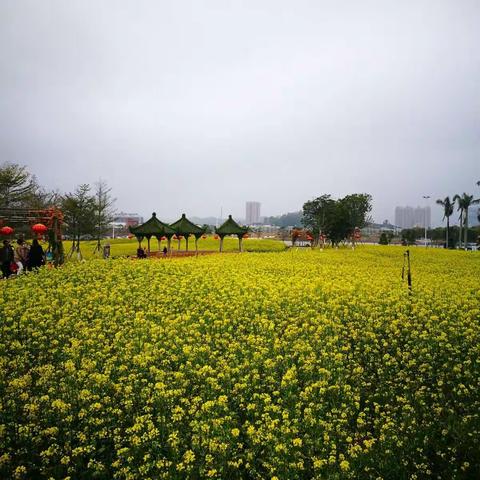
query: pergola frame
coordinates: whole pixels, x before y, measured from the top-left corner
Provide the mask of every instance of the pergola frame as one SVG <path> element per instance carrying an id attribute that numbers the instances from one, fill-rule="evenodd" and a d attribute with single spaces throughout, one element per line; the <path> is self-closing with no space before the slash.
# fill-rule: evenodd
<path id="1" fill-rule="evenodd" d="M 234 235 L 238 237 L 239 243 L 239 252 L 243 252 L 243 237 L 248 233 L 249 229 L 248 227 L 243 227 L 233 220 L 232 215 L 229 215 L 228 219 L 219 227 L 215 229 L 215 233 L 220 237 L 220 244 L 219 251 L 223 253 L 223 241 L 225 236 Z"/>
<path id="2" fill-rule="evenodd" d="M 188 251 L 189 236 L 192 235 L 195 237 L 195 249 L 198 254 L 198 239 L 202 237 L 206 233 L 206 229 L 198 226 L 192 222 L 186 217 L 185 213 L 183 213 L 180 219 L 169 226 L 174 230 L 177 237 L 184 236 L 186 243 L 186 251 Z M 180 246 L 180 237 L 179 239 L 179 248 Z"/>
<path id="3" fill-rule="evenodd" d="M 161 238 L 163 237 L 167 237 L 167 249 L 169 253 L 171 250 L 171 239 L 176 232 L 167 224 L 158 220 L 154 211 L 151 218 L 146 222 L 140 225 L 133 227 L 129 227 L 129 231 L 137 238 L 140 247 L 143 238 L 147 238 L 147 247 L 149 255 L 150 253 L 150 240 L 152 236 L 157 238 L 159 249 L 160 252 Z"/>

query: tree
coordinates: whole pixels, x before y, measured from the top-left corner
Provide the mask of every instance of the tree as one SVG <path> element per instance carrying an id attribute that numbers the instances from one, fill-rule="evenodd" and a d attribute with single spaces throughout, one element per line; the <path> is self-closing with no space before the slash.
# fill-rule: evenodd
<path id="1" fill-rule="evenodd" d="M 302 211 L 292 212 L 278 216 L 264 217 L 264 224 L 277 226 L 282 227 L 286 227 L 301 226 L 302 222 Z"/>
<path id="2" fill-rule="evenodd" d="M 382 232 L 379 239 L 379 244 L 382 245 L 388 245 L 389 243 L 389 241 L 386 232 Z"/>
<path id="3" fill-rule="evenodd" d="M 96 183 L 95 200 L 95 231 L 97 243 L 95 251 L 100 251 L 101 247 L 101 238 L 105 231 L 113 220 L 115 215 L 114 204 L 116 199 L 111 197 L 111 188 L 108 187 L 105 181 L 100 180 Z"/>
<path id="4" fill-rule="evenodd" d="M 64 195 L 62 202 L 62 207 L 67 233 L 72 237 L 72 242 L 71 255 L 76 252 L 79 257 L 81 257 L 80 247 L 80 243 L 82 236 L 95 234 L 96 220 L 95 216 L 96 206 L 95 197 L 90 194 L 90 185 L 86 184 L 82 184 L 76 188 L 75 192 Z"/>
<path id="5" fill-rule="evenodd" d="M 354 246 L 355 244 L 355 230 L 360 229 L 365 227 L 368 221 L 368 215 L 372 208 L 371 201 L 372 203 L 372 197 L 368 194 L 351 194 L 339 200 L 343 207 L 345 215 L 346 238 L 350 238 Z"/>
<path id="6" fill-rule="evenodd" d="M 464 192 L 462 196 L 455 195 L 454 200 L 456 200 L 458 204 L 458 209 L 461 213 L 460 216 L 460 220 L 461 228 L 464 227 L 464 246 L 465 250 L 467 249 L 468 237 L 468 211 L 470 206 L 480 203 L 480 199 L 474 199 L 473 195 L 469 195 Z M 461 238 L 461 232 L 460 234 L 460 240 Z"/>
<path id="7" fill-rule="evenodd" d="M 480 208 L 477 213 L 477 219 L 479 223 L 480 221 Z M 480 188 L 480 180 L 476 183 Z"/>
<path id="8" fill-rule="evenodd" d="M 443 199 L 444 200 L 439 199 L 435 202 L 438 204 L 442 206 L 444 210 L 444 214 L 443 219 L 446 219 L 447 223 L 446 234 L 446 244 L 445 248 L 449 248 L 449 238 L 450 228 L 449 219 L 452 214 L 453 214 L 454 210 L 454 204 L 455 203 L 450 200 L 449 196 L 448 196 Z"/>
<path id="9" fill-rule="evenodd" d="M 33 195 L 36 193 L 39 188 L 35 177 L 26 170 L 26 167 L 11 163 L 5 163 L 0 166 L 0 206 L 5 208 L 20 207 L 28 207 Z"/>
<path id="10" fill-rule="evenodd" d="M 314 243 L 317 244 L 320 236 L 326 231 L 328 222 L 332 220 L 335 207 L 335 200 L 332 199 L 330 195 L 323 195 L 313 200 L 306 202 L 303 206 L 303 211 L 302 222 L 305 228 L 307 228 L 312 234 L 314 238 Z"/>
<path id="11" fill-rule="evenodd" d="M 460 249 L 462 246 L 462 235 L 464 219 L 463 218 L 464 211 L 463 206 L 463 202 L 462 197 L 458 194 L 457 194 L 453 197 L 453 201 L 457 203 L 457 211 L 460 211 L 459 222 L 459 233 L 458 242 Z"/>
<path id="12" fill-rule="evenodd" d="M 401 232 L 402 245 L 414 245 L 416 241 L 416 239 L 420 237 L 422 232 L 420 229 L 411 228 L 413 229 L 403 229 Z"/>
<path id="13" fill-rule="evenodd" d="M 307 229 L 311 232 L 314 238 L 314 244 L 318 244 L 319 235 L 325 234 L 333 245 L 338 245 L 342 240 L 351 239 L 354 243 L 354 234 L 356 229 L 364 228 L 368 220 L 368 214 L 371 210 L 371 196 L 367 194 L 352 194 L 338 200 L 332 199 L 330 195 L 324 195 L 313 200 L 306 202 L 303 206 L 303 215 L 302 222 Z"/>

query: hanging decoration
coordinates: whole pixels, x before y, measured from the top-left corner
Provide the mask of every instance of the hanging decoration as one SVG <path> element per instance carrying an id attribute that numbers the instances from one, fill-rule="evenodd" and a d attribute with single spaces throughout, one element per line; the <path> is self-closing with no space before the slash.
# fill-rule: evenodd
<path id="1" fill-rule="evenodd" d="M 14 230 L 12 227 L 8 226 L 3 226 L 5 227 L 0 228 L 0 233 L 3 235 L 9 235 L 13 234 Z"/>

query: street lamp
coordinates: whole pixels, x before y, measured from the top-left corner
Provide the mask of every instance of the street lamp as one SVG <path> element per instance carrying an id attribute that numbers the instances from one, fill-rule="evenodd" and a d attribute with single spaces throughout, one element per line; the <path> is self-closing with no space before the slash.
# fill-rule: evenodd
<path id="1" fill-rule="evenodd" d="M 424 195 L 423 198 L 425 201 L 426 206 L 424 208 L 424 229 L 425 235 L 424 233 L 425 239 L 424 238 L 425 243 L 425 249 L 427 246 L 427 213 L 428 199 L 430 199 L 430 196 L 426 195 Z"/>

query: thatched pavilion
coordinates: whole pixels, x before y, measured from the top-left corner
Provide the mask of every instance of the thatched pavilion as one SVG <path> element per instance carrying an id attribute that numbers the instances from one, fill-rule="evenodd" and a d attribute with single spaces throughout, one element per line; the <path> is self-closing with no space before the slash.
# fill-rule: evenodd
<path id="1" fill-rule="evenodd" d="M 198 253 L 198 239 L 206 233 L 206 229 L 198 226 L 189 220 L 183 212 L 181 219 L 171 224 L 170 226 L 174 231 L 177 237 L 184 236 L 186 243 L 186 251 L 188 251 L 189 236 L 192 235 L 195 237 L 195 249 Z M 180 244 L 180 237 L 179 239 L 179 246 Z"/>
<path id="2" fill-rule="evenodd" d="M 241 226 L 233 220 L 232 215 L 229 215 L 228 219 L 219 227 L 215 229 L 215 233 L 220 237 L 220 252 L 224 251 L 223 250 L 223 240 L 225 236 L 232 235 L 237 235 L 239 242 L 239 251 L 242 252 L 243 250 L 243 239 L 244 235 L 249 231 L 248 227 L 243 227 Z"/>
<path id="3" fill-rule="evenodd" d="M 175 234 L 175 230 L 165 223 L 158 220 L 154 211 L 151 218 L 146 222 L 140 225 L 133 227 L 129 227 L 129 231 L 136 237 L 140 245 L 143 238 L 147 238 L 148 252 L 150 254 L 150 240 L 152 236 L 157 238 L 160 251 L 160 243 L 163 236 L 167 238 L 168 251 L 170 251 L 171 245 L 171 239 Z"/>

